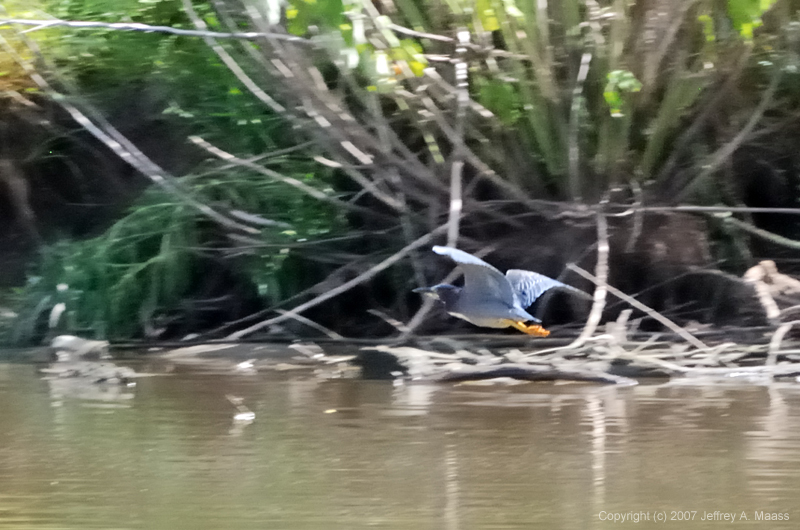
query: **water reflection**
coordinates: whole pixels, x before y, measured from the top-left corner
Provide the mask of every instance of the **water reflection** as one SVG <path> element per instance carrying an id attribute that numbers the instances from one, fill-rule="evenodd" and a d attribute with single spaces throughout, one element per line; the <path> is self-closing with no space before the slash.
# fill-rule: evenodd
<path id="1" fill-rule="evenodd" d="M 124 385 L 116 383 L 110 384 L 94 384 L 80 378 L 47 378 L 51 400 L 54 407 L 63 405 L 64 401 L 70 399 L 83 401 L 87 403 L 98 402 L 116 403 L 120 406 L 128 406 L 128 402 L 134 398 L 133 385 Z"/>
<path id="2" fill-rule="evenodd" d="M 791 385 L 717 386 L 650 384 L 623 388 L 579 384 L 465 385 L 450 386 L 320 379 L 310 374 L 215 374 L 176 371 L 168 376 L 139 379 L 135 389 L 122 389 L 124 408 L 107 407 L 106 396 L 56 391 L 29 366 L 0 364 L 0 528 L 190 528 L 194 529 L 307 528 L 423 528 L 455 530 L 466 528 L 607 528 L 613 524 L 599 520 L 598 513 L 665 510 L 789 512 L 790 522 L 770 523 L 770 528 L 791 527 L 799 517 L 795 496 L 800 487 L 800 390 Z M 719 521 L 695 521 L 690 527 L 718 527 Z M 253 414 L 244 422 L 235 421 L 241 406 Z M 654 521 L 642 521 L 638 527 L 656 526 Z M 159 371 L 157 365 L 139 371 Z"/>

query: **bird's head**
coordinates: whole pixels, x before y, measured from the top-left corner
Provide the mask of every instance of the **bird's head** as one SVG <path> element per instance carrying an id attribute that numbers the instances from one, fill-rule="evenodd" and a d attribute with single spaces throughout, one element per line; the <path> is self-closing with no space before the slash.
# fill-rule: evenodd
<path id="1" fill-rule="evenodd" d="M 447 284 L 439 284 L 431 287 L 425 287 L 414 289 L 413 292 L 422 294 L 425 296 L 431 297 L 444 303 L 446 307 L 452 307 L 459 298 L 462 288 Z"/>

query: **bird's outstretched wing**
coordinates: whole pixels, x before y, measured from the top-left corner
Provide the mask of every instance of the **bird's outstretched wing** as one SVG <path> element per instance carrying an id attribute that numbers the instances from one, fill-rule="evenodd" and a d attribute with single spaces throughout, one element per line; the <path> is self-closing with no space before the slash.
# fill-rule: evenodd
<path id="1" fill-rule="evenodd" d="M 541 274 L 535 272 L 515 269 L 507 270 L 506 276 L 516 294 L 521 306 L 526 308 L 533 304 L 536 299 L 540 297 L 543 293 L 553 288 L 563 288 L 580 294 L 585 297 L 590 297 L 587 293 Z"/>
<path id="2" fill-rule="evenodd" d="M 499 270 L 477 257 L 455 248 L 442 246 L 434 246 L 433 251 L 438 254 L 449 257 L 462 269 L 465 278 L 464 291 L 471 299 L 482 300 L 495 300 L 499 298 L 512 308 L 516 299 L 513 289 L 507 278 Z"/>

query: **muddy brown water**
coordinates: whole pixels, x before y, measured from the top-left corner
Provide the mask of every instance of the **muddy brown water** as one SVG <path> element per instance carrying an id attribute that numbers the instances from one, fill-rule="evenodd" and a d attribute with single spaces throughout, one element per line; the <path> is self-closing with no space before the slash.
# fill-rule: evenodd
<path id="1" fill-rule="evenodd" d="M 725 528 L 734 516 L 737 528 L 800 528 L 800 384 L 751 385 L 649 384 L 623 388 L 596 385 L 538 383 L 509 386 L 400 385 L 349 379 L 321 379 L 309 371 L 239 374 L 150 365 L 146 369 L 166 374 L 140 379 L 135 387 L 88 388 L 43 379 L 30 364 L 0 364 L 0 529 L 396 529 L 580 529 L 628 527 Z M 252 422 L 234 419 L 238 411 L 225 396 L 236 395 L 256 416 Z"/>

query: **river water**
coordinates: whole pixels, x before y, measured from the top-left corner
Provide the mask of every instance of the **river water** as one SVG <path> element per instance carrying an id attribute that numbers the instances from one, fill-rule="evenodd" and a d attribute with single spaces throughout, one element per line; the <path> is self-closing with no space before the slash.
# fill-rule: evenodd
<path id="1" fill-rule="evenodd" d="M 145 368 L 163 374 L 138 380 L 136 387 L 88 388 L 43 379 L 31 364 L 0 364 L 0 528 L 27 529 L 530 529 L 582 529 L 627 527 L 724 528 L 733 515 L 738 528 L 800 528 L 800 384 L 761 386 L 646 384 L 633 387 L 540 383 L 506 386 L 403 385 L 347 379 L 324 379 L 303 371 L 244 374 L 216 373 L 152 365 Z M 234 419 L 246 409 L 256 414 L 253 421 Z M 241 398 L 240 410 L 226 396 Z M 790 519 L 766 522 L 758 517 Z"/>

